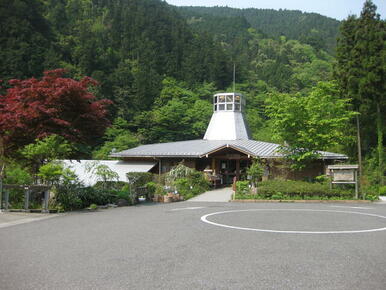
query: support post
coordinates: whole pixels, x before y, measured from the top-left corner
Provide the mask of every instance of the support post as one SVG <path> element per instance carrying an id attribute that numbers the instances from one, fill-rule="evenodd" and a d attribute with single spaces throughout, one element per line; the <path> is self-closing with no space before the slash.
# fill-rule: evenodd
<path id="1" fill-rule="evenodd" d="M 358 185 L 358 171 L 356 170 L 354 171 L 355 181 L 355 198 L 358 199 L 358 192 L 359 194 Z"/>
<path id="2" fill-rule="evenodd" d="M 332 190 L 333 186 L 333 179 L 334 173 L 332 169 L 330 172 L 330 190 Z"/>
<path id="3" fill-rule="evenodd" d="M 4 190 L 4 208 L 3 206 L 4 210 L 6 210 L 7 211 L 9 207 L 9 192 L 8 190 Z"/>
<path id="4" fill-rule="evenodd" d="M 0 175 L 0 212 L 2 212 L 3 206 L 3 181 L 2 183 L 1 172 Z"/>
<path id="5" fill-rule="evenodd" d="M 237 181 L 240 180 L 240 159 L 237 159 L 236 162 L 236 179 Z"/>
<path id="6" fill-rule="evenodd" d="M 25 187 L 24 205 L 24 210 L 26 210 L 26 212 L 29 208 L 30 191 L 31 190 L 27 187 Z"/>
<path id="7" fill-rule="evenodd" d="M 43 209 L 42 211 L 43 213 L 47 213 L 49 212 L 48 207 L 48 206 L 50 191 L 48 189 L 44 191 Z"/>

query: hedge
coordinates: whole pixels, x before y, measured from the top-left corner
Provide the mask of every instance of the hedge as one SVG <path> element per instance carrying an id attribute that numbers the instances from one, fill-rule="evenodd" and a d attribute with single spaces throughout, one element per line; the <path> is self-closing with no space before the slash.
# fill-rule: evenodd
<path id="1" fill-rule="evenodd" d="M 353 190 L 339 189 L 330 189 L 328 184 L 324 183 L 313 183 L 301 181 L 285 180 L 268 180 L 268 181 L 259 182 L 255 195 L 250 192 L 246 194 L 242 194 L 243 191 L 238 191 L 236 197 L 238 199 L 353 199 L 354 195 Z"/>

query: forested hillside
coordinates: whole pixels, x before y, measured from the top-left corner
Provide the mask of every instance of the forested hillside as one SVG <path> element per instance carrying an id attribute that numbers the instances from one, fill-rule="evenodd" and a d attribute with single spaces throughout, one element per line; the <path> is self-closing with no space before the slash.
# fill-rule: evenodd
<path id="1" fill-rule="evenodd" d="M 300 11 L 290 10 L 256 9 L 252 8 L 246 9 L 240 9 L 225 7 L 179 7 L 178 10 L 191 23 L 195 26 L 205 30 L 219 32 L 225 35 L 229 33 L 229 29 L 235 30 L 242 27 L 248 26 L 257 30 L 270 37 L 275 37 L 284 36 L 290 39 L 298 40 L 304 43 L 309 44 L 318 49 L 323 49 L 333 53 L 336 45 L 336 39 L 339 28 L 339 21 L 316 13 L 305 13 Z M 241 26 L 234 22 L 235 26 L 231 28 L 229 25 L 223 25 L 227 18 L 237 19 Z"/>
<path id="2" fill-rule="evenodd" d="M 21 77 L 40 76 L 43 70 L 61 67 L 69 69 L 72 76 L 91 76 L 102 83 L 98 94 L 114 101 L 116 110 L 120 109 L 119 113 L 128 118 L 139 111 L 149 109 L 161 89 L 161 81 L 166 76 L 185 80 L 192 84 L 205 81 L 215 83 L 217 87 L 223 88 L 229 83 L 231 76 L 230 65 L 222 49 L 209 36 L 193 34 L 179 15 L 164 3 L 158 0 L 104 1 L 66 0 L 28 1 L 19 0 L 7 2 L 2 0 L 1 36 L 2 37 L 1 74 L 2 79 Z M 204 62 L 201 56 L 205 56 Z"/>
<path id="3" fill-rule="evenodd" d="M 257 132 L 265 127 L 255 121 L 266 118 L 262 112 L 257 118 L 254 114 L 265 97 L 258 94 L 273 90 L 284 92 L 307 90 L 318 81 L 328 79 L 331 71 L 331 56 L 320 48 L 294 40 L 274 28 L 274 24 L 282 22 L 283 16 L 274 16 L 272 30 L 264 32 L 254 29 L 249 16 L 239 15 L 239 10 L 221 9 L 207 10 L 215 13 L 216 17 L 206 17 L 204 22 L 199 16 L 186 18 L 186 10 L 177 9 L 159 0 L 138 0 L 120 1 L 98 0 L 17 0 L 9 2 L 1 1 L 1 37 L 0 78 L 5 81 L 14 78 L 40 77 L 44 70 L 62 68 L 68 69 L 68 76 L 78 78 L 89 75 L 101 84 L 93 89 L 96 96 L 114 101 L 110 108 L 110 119 L 121 118 L 127 122 L 128 128 L 144 142 L 170 141 L 187 137 L 200 138 L 203 134 L 210 115 L 210 96 L 214 91 L 226 89 L 231 84 L 233 63 L 237 66 L 237 83 L 246 88 L 250 102 L 248 117 L 251 121 L 251 128 L 256 137 L 262 137 Z M 205 109 L 194 106 L 199 111 L 191 116 L 186 125 L 170 130 L 169 125 L 175 123 L 174 117 L 182 119 L 183 115 L 166 114 L 168 110 L 185 114 L 187 105 L 190 109 L 198 100 Z M 170 83 L 181 93 L 164 97 L 164 92 L 171 90 Z M 295 19 L 298 12 L 282 11 L 280 15 L 288 13 L 288 19 Z M 324 32 L 325 27 L 316 21 L 313 26 Z M 150 127 L 159 129 L 156 134 L 143 129 Z M 294 39 L 302 39 L 301 29 Z M 161 113 L 170 116 L 169 120 L 160 117 Z M 164 130 L 176 133 L 164 134 Z M 264 139 L 270 139 L 267 134 Z"/>
<path id="4" fill-rule="evenodd" d="M 109 118 L 112 124 L 103 137 L 94 138 L 93 142 L 82 148 L 82 155 L 106 158 L 111 150 L 121 150 L 137 144 L 202 138 L 212 112 L 211 97 L 215 92 L 232 89 L 233 66 L 236 66 L 236 89 L 247 96 L 247 117 L 253 138 L 264 141 L 284 142 L 289 140 L 275 128 L 275 111 L 272 106 L 281 102 L 307 108 L 311 114 L 315 109 L 309 104 L 299 104 L 299 100 L 306 102 L 309 95 L 320 100 L 322 106 L 324 96 L 329 95 L 324 102 L 330 102 L 340 95 L 351 99 L 350 93 L 340 94 L 347 84 L 354 79 L 359 83 L 364 79 L 374 77 L 377 81 L 369 82 L 372 88 L 379 87 L 382 82 L 382 60 L 366 64 L 373 56 L 384 54 L 382 25 L 374 26 L 374 36 L 368 40 L 360 40 L 361 35 L 371 35 L 364 28 L 358 33 L 345 24 L 338 54 L 338 65 L 333 76 L 336 40 L 339 24 L 336 20 L 313 13 L 303 13 L 299 11 L 192 7 L 174 7 L 161 0 L 14 0 L 0 2 L 0 78 L 3 82 L 2 95 L 12 84 L 7 80 L 43 77 L 43 71 L 60 68 L 67 70 L 66 77 L 79 80 L 87 76 L 99 81 L 99 85 L 89 89 L 99 100 L 107 99 Z M 365 101 L 361 90 L 354 93 L 360 105 L 354 105 L 364 115 L 368 107 L 380 111 L 376 114 L 379 136 L 364 131 L 364 151 L 369 152 L 376 146 L 380 147 L 384 138 L 382 125 L 384 120 L 379 117 L 384 109 L 383 101 L 378 104 L 374 103 L 369 89 Z M 317 135 L 314 128 L 306 122 L 303 129 L 295 126 L 294 130 L 309 130 L 311 142 L 319 149 L 345 152 L 355 159 L 355 125 L 346 125 L 349 139 L 320 142 L 311 136 L 326 137 L 328 133 Z M 357 75 L 358 54 L 364 56 L 363 67 L 375 67 L 373 72 L 366 76 Z M 356 41 L 364 47 L 349 53 L 341 48 L 355 46 Z M 369 117 L 365 123 L 367 129 L 374 125 L 374 117 Z M 27 144 L 18 141 L 11 145 L 15 150 Z M 315 123 L 324 122 L 322 114 L 314 118 Z M 376 51 L 366 43 L 371 41 L 376 42 Z M 384 95 L 377 90 L 377 100 L 384 100 Z M 383 22 L 370 13 L 373 21 Z M 5 135 L 10 133 L 0 127 Z M 36 79 L 24 83 L 35 83 Z M 353 77 L 344 70 L 349 70 Z M 366 1 L 368 7 L 372 2 Z"/>

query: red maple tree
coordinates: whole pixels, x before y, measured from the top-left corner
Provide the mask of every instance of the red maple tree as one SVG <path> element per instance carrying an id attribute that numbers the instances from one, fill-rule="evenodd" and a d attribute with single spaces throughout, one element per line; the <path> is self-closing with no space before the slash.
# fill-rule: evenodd
<path id="1" fill-rule="evenodd" d="M 89 91 L 89 87 L 97 84 L 96 80 L 86 77 L 79 81 L 64 77 L 65 69 L 58 69 L 44 72 L 44 76 L 40 79 L 32 78 L 24 80 L 9 80 L 10 87 L 4 95 L 0 95 L 0 140 L 0 151 L 5 148 L 12 149 L 31 143 L 36 139 L 45 137 L 52 134 L 60 135 L 75 143 L 92 144 L 103 135 L 105 129 L 109 124 L 107 117 L 107 106 L 112 102 L 105 99 L 99 100 Z"/>

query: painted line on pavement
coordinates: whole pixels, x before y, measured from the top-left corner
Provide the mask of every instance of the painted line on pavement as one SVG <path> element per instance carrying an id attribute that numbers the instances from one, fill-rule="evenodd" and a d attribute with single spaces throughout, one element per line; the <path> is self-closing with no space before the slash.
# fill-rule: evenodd
<path id="1" fill-rule="evenodd" d="M 374 217 L 384 219 L 386 220 L 386 216 L 379 215 L 360 212 L 346 211 L 325 210 L 303 209 L 248 209 L 246 210 L 235 210 L 218 212 L 207 214 L 201 217 L 201 221 L 212 225 L 226 228 L 242 230 L 260 232 L 278 233 L 291 234 L 343 234 L 364 233 L 384 231 L 386 230 L 386 227 L 363 230 L 358 230 L 336 231 L 305 231 L 283 230 L 277 230 L 263 229 L 244 227 L 233 226 L 224 224 L 216 223 L 208 220 L 207 218 L 211 216 L 224 214 L 231 213 L 243 212 L 258 211 L 292 211 L 315 212 L 322 212 L 343 213 L 354 214 Z"/>
<path id="2" fill-rule="evenodd" d="M 206 207 L 187 207 L 185 208 L 179 208 L 171 209 L 171 211 L 175 211 L 188 210 L 201 209 Z"/>
<path id="3" fill-rule="evenodd" d="M 360 207 L 344 206 L 331 206 L 329 207 L 340 208 L 345 208 L 360 209 L 366 209 L 364 210 L 371 209 L 375 209 L 371 207 Z"/>

